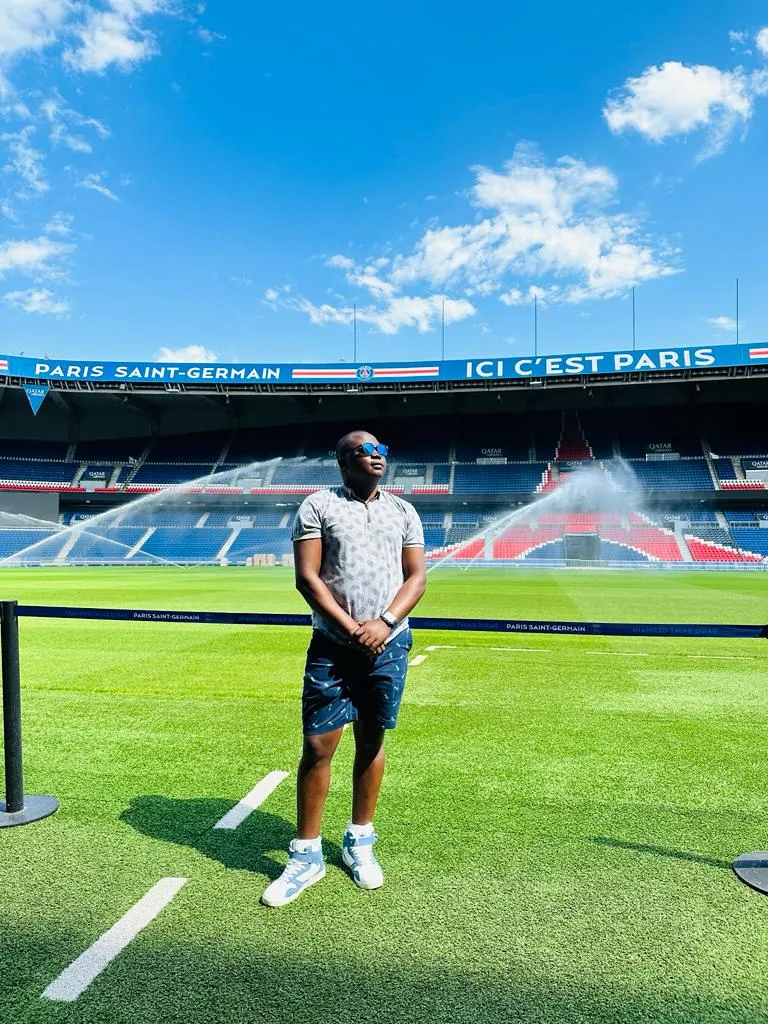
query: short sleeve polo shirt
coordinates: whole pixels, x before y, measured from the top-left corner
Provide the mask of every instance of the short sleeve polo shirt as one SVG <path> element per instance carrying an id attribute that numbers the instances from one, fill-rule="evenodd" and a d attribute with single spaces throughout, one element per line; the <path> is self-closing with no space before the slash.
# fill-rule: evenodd
<path id="1" fill-rule="evenodd" d="M 304 500 L 299 508 L 292 529 L 292 541 L 322 539 L 322 556 L 320 576 L 340 606 L 356 621 L 374 619 L 387 609 L 403 583 L 402 552 L 404 547 L 425 546 L 422 525 L 414 506 L 396 495 L 380 489 L 369 502 L 362 501 L 347 487 L 338 487 L 313 493 Z M 313 627 L 337 640 L 348 640 L 335 626 L 313 610 Z M 390 634 L 390 640 L 409 625 L 406 618 Z"/>

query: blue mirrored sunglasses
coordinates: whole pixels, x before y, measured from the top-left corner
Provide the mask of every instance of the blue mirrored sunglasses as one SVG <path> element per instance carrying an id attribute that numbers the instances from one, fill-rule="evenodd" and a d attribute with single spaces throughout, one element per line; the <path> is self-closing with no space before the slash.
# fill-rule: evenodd
<path id="1" fill-rule="evenodd" d="M 365 442 L 358 446 L 353 453 L 360 452 L 367 456 L 372 456 L 375 452 L 382 457 L 386 457 L 389 451 L 389 447 L 385 444 L 381 444 L 375 445 L 371 442 Z"/>

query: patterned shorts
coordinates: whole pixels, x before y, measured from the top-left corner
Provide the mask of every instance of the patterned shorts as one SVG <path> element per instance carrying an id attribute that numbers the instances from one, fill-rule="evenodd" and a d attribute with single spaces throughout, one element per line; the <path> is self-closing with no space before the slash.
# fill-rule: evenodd
<path id="1" fill-rule="evenodd" d="M 384 652 L 375 658 L 334 641 L 315 630 L 307 654 L 302 699 L 303 735 L 316 735 L 330 732 L 358 719 L 375 722 L 384 729 L 395 729 L 404 688 L 412 639 L 411 629 L 405 629 L 388 643 Z"/>

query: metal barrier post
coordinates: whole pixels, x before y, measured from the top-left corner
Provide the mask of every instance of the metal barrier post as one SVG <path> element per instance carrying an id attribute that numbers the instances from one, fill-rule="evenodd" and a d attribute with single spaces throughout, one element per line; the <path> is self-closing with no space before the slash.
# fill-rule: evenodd
<path id="1" fill-rule="evenodd" d="M 0 801 L 0 827 L 10 827 L 35 821 L 54 813 L 60 805 L 55 798 L 48 796 L 24 796 L 23 779 L 20 674 L 17 601 L 1 601 L 0 606 L 0 647 L 2 671 L 2 699 L 5 781 L 5 801 Z"/>
<path id="2" fill-rule="evenodd" d="M 768 895 L 768 850 L 759 852 L 747 853 L 741 855 L 734 861 L 732 866 L 735 873 L 739 879 L 751 888 L 763 894 Z"/>

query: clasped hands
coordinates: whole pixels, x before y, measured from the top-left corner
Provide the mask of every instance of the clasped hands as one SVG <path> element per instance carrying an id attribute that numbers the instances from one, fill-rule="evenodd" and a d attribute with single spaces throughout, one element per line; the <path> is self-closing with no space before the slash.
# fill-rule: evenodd
<path id="1" fill-rule="evenodd" d="M 351 640 L 361 646 L 370 656 L 377 656 L 385 650 L 386 642 L 391 632 L 390 626 L 381 619 L 372 619 L 359 622 L 356 629 L 350 633 Z"/>

